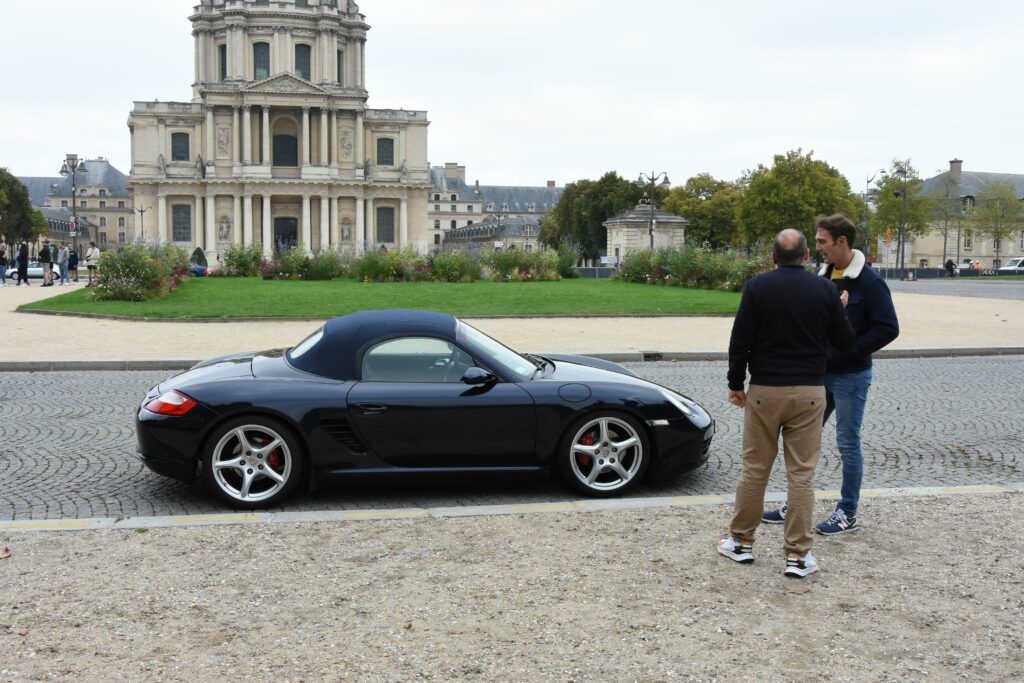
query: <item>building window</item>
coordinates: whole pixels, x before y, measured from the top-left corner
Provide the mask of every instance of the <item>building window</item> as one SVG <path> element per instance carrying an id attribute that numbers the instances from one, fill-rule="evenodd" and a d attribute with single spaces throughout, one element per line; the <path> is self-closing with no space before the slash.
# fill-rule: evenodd
<path id="1" fill-rule="evenodd" d="M 450 227 L 451 229 L 455 229 L 457 224 L 457 221 L 455 220 L 451 220 L 450 225 Z"/>
<path id="2" fill-rule="evenodd" d="M 255 80 L 262 80 L 269 77 L 270 67 L 270 47 L 269 43 L 260 42 L 253 45 L 254 77 Z"/>
<path id="3" fill-rule="evenodd" d="M 377 141 L 377 166 L 394 166 L 395 156 L 394 148 L 395 144 L 393 138 L 379 138 Z"/>
<path id="4" fill-rule="evenodd" d="M 100 217 L 99 220 L 99 227 L 106 227 L 106 217 Z"/>
<path id="5" fill-rule="evenodd" d="M 126 240 L 126 233 L 124 232 L 119 232 L 118 235 L 118 243 L 120 244 L 124 244 Z"/>
<path id="6" fill-rule="evenodd" d="M 295 45 L 295 65 L 296 75 L 306 80 L 311 80 L 311 49 L 309 45 L 303 44 Z"/>
<path id="7" fill-rule="evenodd" d="M 83 188 L 79 190 L 79 194 L 81 195 L 85 195 L 87 192 L 88 191 L 84 188 Z"/>
<path id="8" fill-rule="evenodd" d="M 507 202 L 502 204 L 502 211 L 506 211 L 505 212 L 509 211 L 509 205 Z"/>
<path id="9" fill-rule="evenodd" d="M 107 241 L 107 235 L 105 232 L 101 232 L 103 233 L 100 233 L 100 244 L 102 245 L 106 245 Z"/>
<path id="10" fill-rule="evenodd" d="M 377 207 L 376 212 L 376 221 L 377 243 L 394 243 L 395 239 L 395 209 L 391 207 Z"/>
<path id="11" fill-rule="evenodd" d="M 451 207 L 451 212 L 453 212 L 453 213 L 457 212 L 457 206 L 456 204 L 452 204 Z"/>
<path id="12" fill-rule="evenodd" d="M 440 201 L 440 194 L 434 194 L 434 200 L 436 201 Z"/>
<path id="13" fill-rule="evenodd" d="M 467 205 L 467 212 L 473 213 L 473 205 Z"/>
<path id="14" fill-rule="evenodd" d="M 106 196 L 106 190 L 104 189 L 100 189 L 99 192 L 99 196 L 104 197 Z"/>
<path id="15" fill-rule="evenodd" d="M 439 233 L 434 235 L 434 244 L 435 246 L 439 246 L 441 242 L 441 236 Z"/>
<path id="16" fill-rule="evenodd" d="M 971 230 L 964 230 L 963 235 L 963 245 L 964 249 L 973 249 L 973 234 Z"/>
<path id="17" fill-rule="evenodd" d="M 436 213 L 437 212 L 440 212 L 440 205 L 435 205 L 434 209 Z"/>
<path id="18" fill-rule="evenodd" d="M 188 205 L 174 205 L 172 208 L 172 240 L 175 242 L 192 242 L 191 216 L 191 207 Z"/>
<path id="19" fill-rule="evenodd" d="M 534 226 L 532 225 L 524 225 L 523 232 L 524 235 L 528 236 L 532 236 L 534 233 Z"/>
<path id="20" fill-rule="evenodd" d="M 189 136 L 187 133 L 177 132 L 171 134 L 172 152 L 171 157 L 173 161 L 188 161 L 190 156 L 189 153 Z"/>
<path id="21" fill-rule="evenodd" d="M 441 226 L 440 225 L 440 220 L 435 220 L 434 223 L 434 229 L 436 230 L 440 230 Z"/>
<path id="22" fill-rule="evenodd" d="M 273 136 L 273 165 L 283 167 L 298 167 L 298 138 L 293 135 L 282 134 Z"/>
<path id="23" fill-rule="evenodd" d="M 532 252 L 533 245 L 529 243 L 528 243 L 524 245 L 524 250 L 527 254 Z"/>
<path id="24" fill-rule="evenodd" d="M 126 223 L 124 217 L 119 217 L 118 220 L 118 227 L 121 228 L 125 227 Z"/>
<path id="25" fill-rule="evenodd" d="M 494 204 L 492 203 L 488 203 L 486 207 L 486 211 L 490 212 L 494 210 Z"/>
<path id="26" fill-rule="evenodd" d="M 451 201 L 457 201 L 457 196 L 456 194 L 452 194 L 451 197 Z"/>
<path id="27" fill-rule="evenodd" d="M 121 209 L 125 208 L 125 204 L 124 201 L 118 201 L 117 204 L 117 208 Z"/>
<path id="28" fill-rule="evenodd" d="M 339 85 L 344 85 L 344 52 L 340 50 L 337 53 L 337 61 L 336 66 L 337 70 L 336 74 L 336 80 Z"/>
<path id="29" fill-rule="evenodd" d="M 68 207 L 68 201 L 66 200 L 62 200 L 61 203 L 61 207 L 66 208 Z"/>
<path id="30" fill-rule="evenodd" d="M 87 208 L 87 201 L 85 200 L 80 200 L 79 208 Z"/>
<path id="31" fill-rule="evenodd" d="M 296 0 L 296 7 L 309 7 L 308 2 L 308 0 Z"/>
<path id="32" fill-rule="evenodd" d="M 99 208 L 103 209 L 106 208 L 106 201 L 102 200 L 100 201 L 99 202 Z"/>
<path id="33" fill-rule="evenodd" d="M 962 198 L 962 204 L 964 209 L 967 210 L 973 208 L 975 205 L 975 198 L 972 196 L 966 196 Z"/>
<path id="34" fill-rule="evenodd" d="M 467 223 L 467 227 L 473 225 L 473 221 L 472 220 L 468 220 Z"/>
<path id="35" fill-rule="evenodd" d="M 228 69 L 227 58 L 227 44 L 222 44 L 218 46 L 219 77 L 221 81 L 227 80 Z"/>

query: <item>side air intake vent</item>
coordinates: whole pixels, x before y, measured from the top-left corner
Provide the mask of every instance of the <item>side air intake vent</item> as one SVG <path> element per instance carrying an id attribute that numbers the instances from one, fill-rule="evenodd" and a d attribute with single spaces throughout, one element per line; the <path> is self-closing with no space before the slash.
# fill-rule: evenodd
<path id="1" fill-rule="evenodd" d="M 333 418 L 322 420 L 322 426 L 330 435 L 352 452 L 359 454 L 365 454 L 367 451 L 366 447 L 354 432 L 350 426 L 348 420 L 344 418 Z"/>

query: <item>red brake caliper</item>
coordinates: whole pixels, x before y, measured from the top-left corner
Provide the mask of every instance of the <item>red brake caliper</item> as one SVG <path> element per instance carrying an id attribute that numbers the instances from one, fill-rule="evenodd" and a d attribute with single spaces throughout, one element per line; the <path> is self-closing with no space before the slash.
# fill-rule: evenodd
<path id="1" fill-rule="evenodd" d="M 596 442 L 592 432 L 589 432 L 584 434 L 580 441 L 580 445 L 587 446 L 592 446 Z M 592 457 L 584 453 L 577 453 L 577 461 L 579 465 L 584 466 L 588 465 Z"/>
<path id="2" fill-rule="evenodd" d="M 279 449 L 272 452 L 268 457 L 267 461 L 269 466 L 276 471 L 281 467 L 282 461 Z"/>

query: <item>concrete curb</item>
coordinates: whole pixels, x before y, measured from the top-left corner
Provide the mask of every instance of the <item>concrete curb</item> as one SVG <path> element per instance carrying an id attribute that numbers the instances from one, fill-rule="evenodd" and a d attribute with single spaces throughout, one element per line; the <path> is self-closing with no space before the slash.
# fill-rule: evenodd
<path id="1" fill-rule="evenodd" d="M 165 371 L 186 370 L 201 361 L 197 359 L 170 359 L 136 360 L 121 359 L 117 360 L 72 360 L 0 361 L 0 372 L 57 372 L 80 371 Z M 874 354 L 874 359 L 906 359 L 1024 355 L 1024 347 L 977 347 L 969 348 L 884 350 Z M 613 362 L 696 362 L 723 361 L 728 360 L 728 353 L 713 351 L 678 352 L 660 351 L 639 351 L 635 352 L 611 352 L 582 354 Z"/>
<path id="2" fill-rule="evenodd" d="M 296 322 L 325 322 L 337 316 L 319 317 L 248 317 L 226 318 L 155 318 L 93 313 L 61 311 L 38 309 L 25 309 L 20 307 L 14 310 L 17 313 L 132 322 L 163 323 L 211 323 Z M 602 314 L 598 313 L 581 316 L 591 318 L 733 318 L 735 313 L 650 314 L 646 313 L 636 313 Z M 579 318 L 581 314 L 553 314 L 549 315 L 460 315 L 455 317 L 468 320 L 513 319 L 534 320 Z"/>
<path id="3" fill-rule="evenodd" d="M 0 521 L 0 531 L 19 532 L 44 531 L 81 531 L 107 529 L 126 530 L 203 526 L 326 523 L 426 518 L 445 519 L 465 517 L 536 514 L 565 512 L 592 512 L 732 504 L 734 493 L 701 496 L 607 499 L 538 503 L 376 510 L 310 511 L 306 512 L 268 513 L 257 512 L 146 517 L 31 520 Z M 1001 485 L 976 485 L 945 487 L 885 488 L 862 490 L 861 497 L 868 498 L 913 497 L 963 495 L 1024 494 L 1024 482 Z M 837 490 L 815 492 L 816 500 L 836 500 L 840 495 Z M 787 497 L 783 491 L 765 495 L 765 501 L 781 502 Z"/>

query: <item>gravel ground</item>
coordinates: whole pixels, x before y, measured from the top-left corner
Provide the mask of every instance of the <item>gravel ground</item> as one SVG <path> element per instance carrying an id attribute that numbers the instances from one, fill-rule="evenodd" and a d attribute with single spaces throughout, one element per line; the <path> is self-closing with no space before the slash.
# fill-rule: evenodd
<path id="1" fill-rule="evenodd" d="M 1024 511 L 1024 495 L 867 499 L 858 534 L 819 541 L 815 549 L 823 571 L 804 581 L 782 577 L 781 528 L 763 529 L 755 546 L 756 564 L 741 567 L 717 556 L 713 549 L 731 514 L 730 506 L 613 512 L 293 525 L 194 527 L 155 530 L 6 534 L 0 542 L 12 552 L 0 565 L 0 680 L 495 681 L 718 681 L 778 679 L 844 681 L 1021 680 L 1024 634 L 1020 533 L 1008 533 Z"/>

